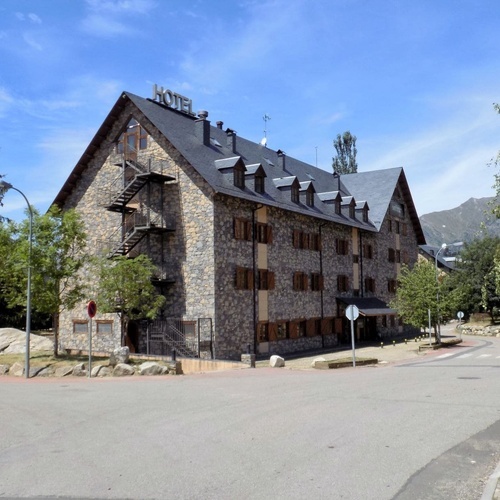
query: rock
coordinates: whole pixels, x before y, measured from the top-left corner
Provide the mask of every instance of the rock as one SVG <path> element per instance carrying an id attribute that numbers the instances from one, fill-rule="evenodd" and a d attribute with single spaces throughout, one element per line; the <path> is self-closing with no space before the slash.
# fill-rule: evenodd
<path id="1" fill-rule="evenodd" d="M 64 377 L 69 375 L 72 374 L 73 370 L 73 367 L 71 366 L 62 366 L 64 367 L 60 367 L 55 370 L 55 376 L 58 377 Z"/>
<path id="2" fill-rule="evenodd" d="M 119 363 L 114 367 L 113 372 L 113 376 L 129 376 L 134 375 L 135 371 L 135 369 L 131 366 L 127 364 L 123 363 Z"/>
<path id="3" fill-rule="evenodd" d="M 116 367 L 119 364 L 124 364 L 128 363 L 129 359 L 130 352 L 129 347 L 125 346 L 117 348 L 111 353 L 110 358 L 110 366 Z"/>
<path id="4" fill-rule="evenodd" d="M 270 359 L 270 367 L 277 368 L 286 366 L 285 365 L 285 359 L 277 355 L 272 355 Z"/>
<path id="5" fill-rule="evenodd" d="M 54 375 L 54 371 L 53 367 L 49 366 L 48 366 L 44 368 L 37 373 L 37 377 L 50 377 Z M 30 373 L 31 375 L 31 371 L 30 369 Z"/>
<path id="6" fill-rule="evenodd" d="M 323 362 L 327 360 L 323 357 L 317 357 L 319 358 L 315 358 L 312 362 L 311 365 L 314 369 L 316 367 L 316 363 Z"/>
<path id="7" fill-rule="evenodd" d="M 16 362 L 10 367 L 9 371 L 9 375 L 17 376 L 20 377 L 24 375 L 24 366 L 21 362 Z"/>
<path id="8" fill-rule="evenodd" d="M 106 366 L 102 366 L 100 370 L 98 372 L 97 377 L 101 378 L 110 376 L 112 375 L 112 371 L 110 367 Z"/>
<path id="9" fill-rule="evenodd" d="M 8 374 L 10 367 L 10 365 L 6 364 L 1 364 L 0 367 L 0 376 Z"/>
<path id="10" fill-rule="evenodd" d="M 9 353 L 24 353 L 26 350 L 26 332 L 12 328 L 0 328 L 0 352 Z M 37 351 L 53 351 L 53 341 L 45 337 L 31 333 L 30 336 L 30 350 Z"/>
<path id="11" fill-rule="evenodd" d="M 161 375 L 163 370 L 162 371 L 163 367 L 157 363 L 155 362 L 150 361 L 142 363 L 139 367 L 139 374 L 142 375 L 148 376 L 153 375 Z M 168 368 L 167 371 L 168 373 Z"/>
<path id="12" fill-rule="evenodd" d="M 30 366 L 29 371 L 29 378 L 31 378 L 39 376 L 40 372 L 41 372 L 49 367 L 47 366 L 36 367 Z"/>
<path id="13" fill-rule="evenodd" d="M 179 360 L 174 362 L 169 362 L 167 370 L 168 370 L 168 374 L 175 375 L 179 375 L 183 374 L 182 368 L 182 364 Z"/>
<path id="14" fill-rule="evenodd" d="M 88 374 L 84 363 L 79 363 L 81 364 L 78 364 L 73 368 L 72 373 L 73 376 L 78 376 L 82 377 L 83 376 L 87 376 Z"/>

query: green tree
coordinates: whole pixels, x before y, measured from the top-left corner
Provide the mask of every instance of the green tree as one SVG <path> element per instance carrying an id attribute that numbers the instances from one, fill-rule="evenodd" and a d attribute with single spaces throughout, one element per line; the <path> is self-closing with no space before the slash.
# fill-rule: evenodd
<path id="1" fill-rule="evenodd" d="M 434 264 L 426 260 L 418 260 L 412 268 L 405 265 L 402 267 L 398 282 L 395 299 L 389 304 L 398 311 L 398 315 L 402 317 L 405 322 L 417 328 L 426 328 L 429 323 L 428 311 L 431 310 L 431 323 L 436 333 L 436 329 L 438 314 L 438 284 L 436 278 L 436 272 Z"/>
<path id="2" fill-rule="evenodd" d="M 492 213 L 496 218 L 500 218 L 500 174 L 497 172 L 495 172 L 494 177 L 494 183 L 493 187 L 495 190 L 496 196 L 492 203 Z M 497 170 L 500 165 L 500 151 L 498 151 L 496 156 L 490 161 L 489 166 L 494 166 Z M 496 112 L 500 114 L 500 104 L 493 104 L 494 108 Z"/>
<path id="3" fill-rule="evenodd" d="M 338 134 L 336 139 L 333 142 L 337 154 L 333 159 L 333 171 L 341 175 L 352 173 L 356 173 L 358 166 L 356 160 L 357 151 L 356 146 L 356 142 L 357 138 L 348 131 L 345 131 L 342 135 Z"/>
<path id="4" fill-rule="evenodd" d="M 79 271 L 88 259 L 85 252 L 86 238 L 83 222 L 77 212 L 73 210 L 63 212 L 53 206 L 46 214 L 42 215 L 33 209 L 33 227 L 31 261 L 32 274 L 31 279 L 31 303 L 33 311 L 41 315 L 51 315 L 54 334 L 54 354 L 58 355 L 59 315 L 63 309 L 72 309 L 84 297 L 85 287 Z M 29 259 L 29 218 L 20 223 L 10 222 L 2 224 L 0 240 L 0 255 L 3 259 L 3 265 L 0 271 L 0 291 L 9 309 L 15 309 L 26 305 L 27 270 Z"/>
<path id="5" fill-rule="evenodd" d="M 156 267 L 147 255 L 140 255 L 132 259 L 122 256 L 111 259 L 99 259 L 99 279 L 97 295 L 97 303 L 101 312 L 108 313 L 118 313 L 121 319 L 122 329 L 122 339 L 126 332 L 128 321 L 136 319 L 155 319 L 165 302 L 165 297 L 158 293 L 151 280 L 156 271 Z"/>
<path id="6" fill-rule="evenodd" d="M 488 237 L 477 239 L 465 244 L 457 261 L 455 269 L 445 281 L 446 288 L 453 294 L 454 307 L 461 310 L 468 315 L 475 312 L 488 312 L 493 318 L 494 310 L 500 306 L 500 299 L 496 284 L 496 273 L 495 258 L 498 254 L 500 243 L 500 237 Z"/>

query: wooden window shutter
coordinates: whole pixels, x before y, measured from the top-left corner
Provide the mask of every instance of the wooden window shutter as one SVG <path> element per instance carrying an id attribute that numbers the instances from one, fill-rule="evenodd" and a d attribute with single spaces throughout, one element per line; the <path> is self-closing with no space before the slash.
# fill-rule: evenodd
<path id="1" fill-rule="evenodd" d="M 342 318 L 335 318 L 335 322 L 334 320 L 335 326 L 335 333 L 337 334 L 341 334 L 343 330 L 343 322 Z"/>
<path id="2" fill-rule="evenodd" d="M 327 335 L 332 333 L 332 319 L 330 318 L 323 318 L 321 321 L 321 334 L 323 335 Z"/>
<path id="3" fill-rule="evenodd" d="M 273 272 L 269 272 L 268 270 L 268 288 L 269 290 L 273 290 L 275 287 L 275 273 Z"/>
<path id="4" fill-rule="evenodd" d="M 306 322 L 306 335 L 309 336 L 315 336 L 316 333 L 315 328 L 316 320 L 312 319 L 308 319 Z"/>
<path id="5" fill-rule="evenodd" d="M 273 240 L 273 237 L 272 226 L 267 225 L 266 228 L 266 243 L 268 244 L 272 244 Z"/>
<path id="6" fill-rule="evenodd" d="M 275 323 L 269 323 L 268 328 L 268 333 L 270 342 L 271 341 L 276 341 L 277 339 L 277 324 Z"/>
<path id="7" fill-rule="evenodd" d="M 301 273 L 302 275 L 302 290 L 308 290 L 308 278 L 307 274 L 303 273 Z"/>
<path id="8" fill-rule="evenodd" d="M 290 338 L 298 338 L 298 322 L 296 321 L 291 321 L 289 324 L 289 330 Z"/>
<path id="9" fill-rule="evenodd" d="M 324 279 L 323 275 L 319 275 L 319 291 L 324 290 Z"/>
<path id="10" fill-rule="evenodd" d="M 293 230 L 293 247 L 295 248 L 299 248 L 300 246 L 300 231 L 296 230 Z"/>
<path id="11" fill-rule="evenodd" d="M 251 289 L 251 291 L 254 287 L 254 277 L 253 270 L 249 269 L 247 269 L 247 275 L 248 289 Z"/>

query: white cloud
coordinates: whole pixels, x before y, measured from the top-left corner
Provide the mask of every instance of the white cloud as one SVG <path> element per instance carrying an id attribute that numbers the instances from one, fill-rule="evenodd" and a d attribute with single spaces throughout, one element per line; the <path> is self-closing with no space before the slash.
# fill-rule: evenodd
<path id="1" fill-rule="evenodd" d="M 33 13 L 23 14 L 25 13 L 20 12 L 16 12 L 15 15 L 18 20 L 22 22 L 28 21 L 34 24 L 42 24 L 42 20 L 41 19 L 37 14 Z"/>
<path id="2" fill-rule="evenodd" d="M 122 34 L 130 34 L 130 32 L 126 25 L 118 21 L 114 20 L 98 15 L 91 15 L 82 20 L 82 27 L 85 32 L 91 35 L 102 37 L 111 37 Z"/>
<path id="3" fill-rule="evenodd" d="M 32 48 L 38 51 L 42 51 L 43 49 L 42 45 L 41 45 L 33 38 L 32 34 L 28 33 L 23 33 L 22 37 L 25 42 Z"/>
<path id="4" fill-rule="evenodd" d="M 136 20 L 132 17 L 138 14 L 148 14 L 156 5 L 152 0 L 118 0 L 114 1 L 90 0 L 85 0 L 90 14 L 81 23 L 83 31 L 91 35 L 100 37 L 109 38 L 119 35 L 135 36 L 141 32 L 136 27 Z M 128 22 L 124 21 L 126 17 Z"/>
<path id="5" fill-rule="evenodd" d="M 35 24 L 42 24 L 42 20 L 41 19 L 37 14 L 33 13 L 29 13 L 28 16 L 27 16 L 30 21 Z"/>

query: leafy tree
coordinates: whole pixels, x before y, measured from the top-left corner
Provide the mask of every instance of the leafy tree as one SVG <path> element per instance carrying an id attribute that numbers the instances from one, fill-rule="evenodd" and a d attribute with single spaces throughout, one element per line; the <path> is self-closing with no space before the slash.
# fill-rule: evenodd
<path id="1" fill-rule="evenodd" d="M 493 214 L 496 218 L 500 218 L 500 174 L 495 172 L 494 177 L 495 181 L 493 187 L 495 189 L 496 195 L 495 199 L 493 200 L 492 209 Z M 495 157 L 491 160 L 490 164 L 497 168 L 500 166 L 500 150 Z M 494 108 L 496 112 L 500 114 L 500 104 L 494 104 Z"/>
<path id="2" fill-rule="evenodd" d="M 84 296 L 85 288 L 79 271 L 88 259 L 85 253 L 86 237 L 83 224 L 78 213 L 73 210 L 62 212 L 54 206 L 43 216 L 33 209 L 33 222 L 31 264 L 32 271 L 31 282 L 31 290 L 32 308 L 35 314 L 51 316 L 54 333 L 54 354 L 58 355 L 59 313 L 64 309 L 72 309 Z M 8 308 L 12 310 L 26 305 L 27 272 L 29 257 L 29 218 L 19 223 L 11 221 L 3 224 L 0 233 L 0 256 L 3 260 L 3 265 L 0 271 L 0 292 L 6 302 Z"/>
<path id="3" fill-rule="evenodd" d="M 460 257 L 457 261 L 455 270 L 447 277 L 445 284 L 448 290 L 453 291 L 454 299 L 454 306 L 468 315 L 475 312 L 487 312 L 493 317 L 494 309 L 500 307 L 500 298 L 496 284 L 497 280 L 496 275 L 495 258 L 498 254 L 500 245 L 500 237 L 488 237 L 477 239 L 465 244 L 460 253 Z"/>
<path id="4" fill-rule="evenodd" d="M 338 155 L 333 158 L 333 162 L 332 166 L 334 171 L 340 175 L 352 173 L 356 173 L 358 166 L 356 160 L 357 149 L 356 148 L 356 142 L 357 138 L 348 131 L 345 131 L 342 135 L 338 134 L 336 139 L 332 142 Z"/>
<path id="5" fill-rule="evenodd" d="M 122 336 L 126 331 L 128 321 L 136 319 L 154 319 L 165 302 L 165 296 L 159 295 L 151 280 L 156 271 L 156 267 L 147 255 L 140 255 L 132 259 L 122 256 L 111 259 L 99 259 L 100 272 L 97 296 L 97 301 L 100 311 L 106 313 L 119 313 L 122 325 Z"/>
<path id="6" fill-rule="evenodd" d="M 436 272 L 434 264 L 426 260 L 418 260 L 413 267 L 403 266 L 399 278 L 396 293 L 396 298 L 392 301 L 390 305 L 397 310 L 399 315 L 403 318 L 405 322 L 418 328 L 425 328 L 429 325 L 428 310 L 431 309 L 431 323 L 436 333 L 438 313 L 437 295 L 439 290 L 436 278 Z M 440 300 L 440 308 L 443 307 Z"/>

